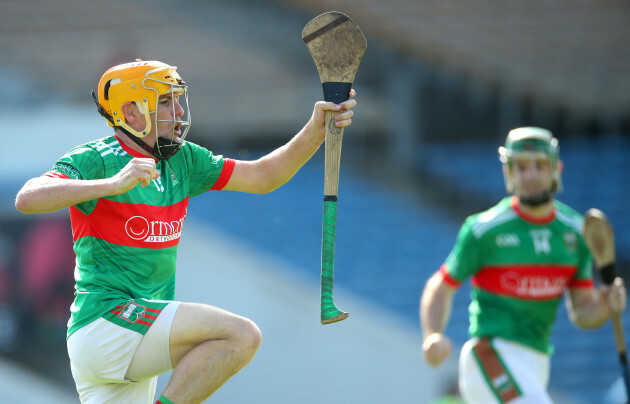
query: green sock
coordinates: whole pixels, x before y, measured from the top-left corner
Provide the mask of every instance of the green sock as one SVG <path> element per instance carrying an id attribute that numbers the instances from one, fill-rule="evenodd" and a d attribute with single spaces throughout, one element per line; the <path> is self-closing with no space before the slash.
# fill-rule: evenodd
<path id="1" fill-rule="evenodd" d="M 174 403 L 163 395 L 160 395 L 160 396 L 156 402 L 156 404 L 174 404 Z"/>

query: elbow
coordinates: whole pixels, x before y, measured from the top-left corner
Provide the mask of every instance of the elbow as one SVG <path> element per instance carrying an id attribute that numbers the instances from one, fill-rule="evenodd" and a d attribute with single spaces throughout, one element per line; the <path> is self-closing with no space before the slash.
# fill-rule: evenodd
<path id="1" fill-rule="evenodd" d="M 32 198 L 33 194 L 30 186 L 34 179 L 31 179 L 22 187 L 16 196 L 14 205 L 16 209 L 22 213 L 28 214 L 36 212 L 33 209 L 32 202 Z"/>
<path id="2" fill-rule="evenodd" d="M 15 201 L 15 208 L 22 213 L 28 214 L 33 213 L 30 209 L 29 210 L 28 204 L 24 197 L 22 197 L 18 194 Z"/>
<path id="3" fill-rule="evenodd" d="M 280 187 L 281 186 L 276 186 L 272 184 L 264 184 L 259 188 L 257 193 L 260 194 L 268 194 L 274 191 Z"/>
<path id="4" fill-rule="evenodd" d="M 265 159 L 257 160 L 256 169 L 256 193 L 261 194 L 268 194 L 278 189 L 287 183 L 293 176 L 295 172 L 286 169 L 282 169 Z"/>
<path id="5" fill-rule="evenodd" d="M 253 190 L 254 193 L 261 194 L 268 194 L 274 191 L 282 186 L 284 182 L 281 182 L 274 180 L 273 176 L 262 173 L 258 177 L 255 188 Z"/>
<path id="6" fill-rule="evenodd" d="M 263 182 L 255 182 L 257 183 L 251 185 L 248 187 L 244 189 L 244 192 L 261 195 L 267 194 L 273 192 L 273 191 L 278 188 L 268 184 L 267 184 Z"/>
<path id="7" fill-rule="evenodd" d="M 36 193 L 29 186 L 32 180 L 31 180 L 19 191 L 15 199 L 15 208 L 22 213 L 26 214 L 39 213 L 42 211 L 38 209 L 36 197 Z"/>
<path id="8" fill-rule="evenodd" d="M 32 205 L 29 200 L 28 196 L 21 192 L 16 196 L 15 203 L 15 208 L 22 213 L 27 214 L 36 213 L 36 212 L 31 205 Z"/>

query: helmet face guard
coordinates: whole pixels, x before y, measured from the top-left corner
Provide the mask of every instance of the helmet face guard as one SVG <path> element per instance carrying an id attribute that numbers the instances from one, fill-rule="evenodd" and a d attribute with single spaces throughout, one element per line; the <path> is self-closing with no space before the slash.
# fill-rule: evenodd
<path id="1" fill-rule="evenodd" d="M 499 156 L 504 168 L 504 176 L 506 191 L 519 197 L 519 201 L 532 206 L 536 206 L 550 201 L 562 188 L 561 174 L 559 168 L 558 140 L 547 130 L 534 127 L 524 127 L 510 131 L 507 137 L 505 146 L 499 147 Z M 541 184 L 550 183 L 540 190 Z"/>
<path id="2" fill-rule="evenodd" d="M 167 159 L 179 150 L 190 128 L 191 120 L 188 99 L 187 85 L 176 72 L 177 67 L 154 61 L 138 61 L 112 67 L 103 74 L 98 86 L 98 99 L 93 95 L 98 106 L 99 111 L 108 121 L 110 126 L 117 127 L 130 136 L 132 140 L 159 159 Z M 133 102 L 145 119 L 145 127 L 141 130 L 135 130 L 126 122 L 122 110 L 123 104 Z M 158 104 L 164 95 L 170 95 L 172 108 L 171 119 L 158 119 Z M 158 122 L 167 122 L 171 124 L 171 132 L 168 138 L 160 137 L 158 130 Z M 141 140 L 149 134 L 153 128 L 156 138 L 155 145 L 152 149 Z M 177 105 L 181 106 L 184 112 L 180 117 L 177 112 Z M 179 136 L 175 135 L 177 130 L 181 131 Z"/>

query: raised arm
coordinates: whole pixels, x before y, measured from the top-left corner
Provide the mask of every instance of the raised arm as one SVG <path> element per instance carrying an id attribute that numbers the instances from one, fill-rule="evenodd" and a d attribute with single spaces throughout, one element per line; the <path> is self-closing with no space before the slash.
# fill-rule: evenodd
<path id="1" fill-rule="evenodd" d="M 51 212 L 101 197 L 125 193 L 141 182 L 143 187 L 150 184 L 151 180 L 159 177 L 155 168 L 155 161 L 151 158 L 134 158 L 116 175 L 110 178 L 93 180 L 78 180 L 66 178 L 56 178 L 45 176 L 37 177 L 27 181 L 17 195 L 15 202 L 16 209 L 25 214 Z"/>
<path id="2" fill-rule="evenodd" d="M 422 348 L 426 362 L 433 366 L 438 366 L 452 353 L 452 342 L 443 334 L 450 318 L 453 298 L 456 289 L 444 282 L 442 273 L 438 271 L 432 275 L 426 284 L 420 302 L 420 318 L 423 336 L 423 341 Z"/>
<path id="3" fill-rule="evenodd" d="M 325 138 L 325 111 L 336 111 L 340 112 L 335 117 L 335 126 L 340 127 L 345 127 L 351 124 L 353 113 L 351 109 L 356 106 L 356 102 L 353 98 L 356 91 L 351 90 L 350 99 L 338 105 L 331 102 L 316 102 L 310 121 L 289 142 L 279 148 L 255 161 L 236 161 L 235 167 L 231 177 L 224 189 L 229 190 L 253 193 L 268 193 L 280 187 L 290 180 L 295 174 L 312 156 L 318 149 Z"/>
<path id="4" fill-rule="evenodd" d="M 622 278 L 617 277 L 611 286 L 601 285 L 598 289 L 590 288 L 573 288 L 569 289 L 569 297 L 567 300 L 567 306 L 570 320 L 579 328 L 588 329 L 598 328 L 604 324 L 613 312 L 620 312 L 626 309 L 626 289 Z"/>

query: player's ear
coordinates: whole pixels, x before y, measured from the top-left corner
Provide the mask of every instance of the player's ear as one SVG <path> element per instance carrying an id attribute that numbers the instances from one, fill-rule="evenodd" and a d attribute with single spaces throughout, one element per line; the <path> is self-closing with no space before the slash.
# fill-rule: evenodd
<path id="1" fill-rule="evenodd" d="M 560 173 L 562 173 L 564 168 L 564 164 L 562 160 L 558 160 L 557 165 L 557 171 Z"/>
<path id="2" fill-rule="evenodd" d="M 131 102 L 126 102 L 121 105 L 121 110 L 124 116 L 125 122 L 129 124 L 131 124 L 137 122 L 137 117 L 139 113 L 139 112 L 135 103 Z"/>

